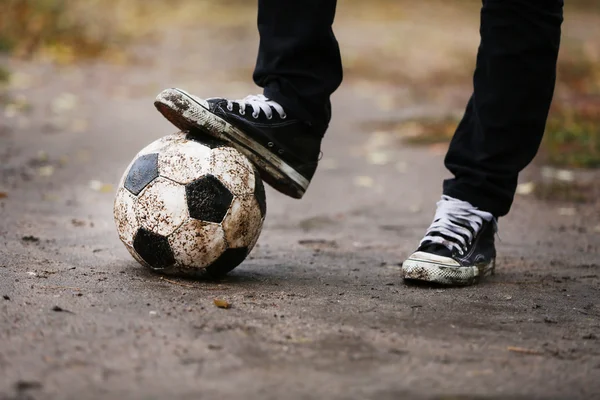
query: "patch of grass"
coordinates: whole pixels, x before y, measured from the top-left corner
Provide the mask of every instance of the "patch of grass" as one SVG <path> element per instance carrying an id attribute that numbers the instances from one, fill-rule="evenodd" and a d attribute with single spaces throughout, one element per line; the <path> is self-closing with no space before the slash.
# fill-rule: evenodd
<path id="1" fill-rule="evenodd" d="M 558 166 L 591 168 L 600 166 L 600 97 L 592 100 L 586 104 L 577 104 L 573 106 L 559 108 L 553 112 L 547 128 L 543 143 L 543 152 L 549 164 Z"/>
<path id="2" fill-rule="evenodd" d="M 566 41 L 558 61 L 557 72 L 557 79 L 559 92 L 566 95 L 581 95 L 600 94 L 600 54 L 598 51 L 599 42 L 589 41 L 572 43 Z"/>
<path id="3" fill-rule="evenodd" d="M 0 113 L 2 110 L 9 101 L 10 100 L 8 95 L 6 92 L 5 87 L 8 82 L 10 77 L 10 73 L 6 68 L 1 65 L 0 66 Z"/>
<path id="4" fill-rule="evenodd" d="M 41 49 L 47 49 L 52 52 L 61 53 L 77 50 L 82 56 L 96 56 L 105 49 L 108 35 L 113 35 L 109 25 L 104 29 L 98 29 L 98 24 L 103 22 L 93 20 L 90 15 L 86 18 L 80 11 L 83 7 L 77 5 L 75 1 L 63 0 L 4 0 L 3 11 L 0 17 L 0 47 L 19 56 L 27 57 Z M 104 19 L 98 15 L 99 20 Z"/>
<path id="5" fill-rule="evenodd" d="M 581 203 L 585 203 L 594 199 L 593 189 L 589 185 L 585 185 L 569 182 L 550 182 L 546 183 L 537 183 L 534 190 L 534 195 L 538 198 L 542 200 L 559 201 Z"/>
<path id="6" fill-rule="evenodd" d="M 4 83 L 8 82 L 8 81 L 10 77 L 10 72 L 4 67 L 0 65 L 0 85 L 4 84 Z"/>

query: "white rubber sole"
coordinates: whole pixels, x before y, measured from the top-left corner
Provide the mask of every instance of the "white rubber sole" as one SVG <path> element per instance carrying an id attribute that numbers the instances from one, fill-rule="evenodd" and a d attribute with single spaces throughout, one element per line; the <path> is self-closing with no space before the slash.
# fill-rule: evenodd
<path id="1" fill-rule="evenodd" d="M 271 179 L 262 178 L 276 189 L 294 198 L 301 198 L 307 190 L 310 182 L 293 168 L 263 146 L 259 145 L 242 131 L 211 112 L 207 102 L 180 89 L 173 88 L 165 90 L 158 95 L 154 103 L 157 108 L 169 121 L 182 130 L 198 129 L 216 139 L 221 140 L 231 145 L 251 160 L 257 167 Z"/>
<path id="2" fill-rule="evenodd" d="M 467 267 L 461 266 L 454 260 L 450 258 L 437 256 L 433 254 L 422 252 L 415 252 L 402 264 L 402 271 L 404 279 L 447 285 L 461 286 L 472 285 L 485 276 L 494 274 L 495 268 L 495 259 L 488 263 Z"/>

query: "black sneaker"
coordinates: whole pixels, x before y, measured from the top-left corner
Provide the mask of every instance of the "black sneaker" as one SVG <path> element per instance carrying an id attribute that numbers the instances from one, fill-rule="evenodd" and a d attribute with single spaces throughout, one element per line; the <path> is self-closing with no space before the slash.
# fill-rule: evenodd
<path id="1" fill-rule="evenodd" d="M 497 222 L 492 214 L 478 209 L 467 202 L 447 196 L 442 196 L 442 200 L 437 203 L 437 210 L 433 221 L 419 247 L 402 265 L 403 279 L 423 281 L 446 285 L 470 285 L 475 283 L 482 277 L 494 273 L 496 252 L 494 242 L 494 237 L 497 230 Z"/>
<path id="2" fill-rule="evenodd" d="M 154 103 L 156 107 L 170 122 L 183 131 L 204 133 L 212 137 L 226 142 L 247 156 L 259 169 L 262 179 L 277 190 L 294 198 L 302 198 L 316 170 L 319 159 L 322 136 L 316 132 L 306 123 L 287 114 L 281 105 L 274 101 L 268 99 L 263 95 L 252 95 L 240 100 L 233 101 L 222 98 L 201 99 L 182 90 L 173 88 L 165 90 L 158 95 Z"/>

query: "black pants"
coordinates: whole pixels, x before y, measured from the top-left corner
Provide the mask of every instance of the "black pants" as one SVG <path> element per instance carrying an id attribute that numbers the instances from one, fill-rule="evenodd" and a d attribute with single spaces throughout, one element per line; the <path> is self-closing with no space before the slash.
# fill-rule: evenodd
<path id="1" fill-rule="evenodd" d="M 529 164 L 537 152 L 542 138 L 555 85 L 557 60 L 562 24 L 563 0 L 483 0 L 480 31 L 481 39 L 474 76 L 474 90 L 446 155 L 445 164 L 455 178 L 444 181 L 443 193 L 467 202 L 498 217 L 507 214 L 513 202 L 519 172 Z M 325 132 L 331 117 L 329 97 L 342 82 L 342 67 L 338 45 L 331 28 L 335 14 L 336 0 L 259 0 L 258 21 L 260 44 L 254 79 L 257 84 L 263 87 L 266 96 L 279 102 L 292 113 L 310 122 L 321 132 Z"/>

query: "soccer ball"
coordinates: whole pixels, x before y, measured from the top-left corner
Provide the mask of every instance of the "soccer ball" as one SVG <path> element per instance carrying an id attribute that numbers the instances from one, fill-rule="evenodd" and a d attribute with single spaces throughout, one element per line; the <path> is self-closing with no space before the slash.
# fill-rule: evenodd
<path id="1" fill-rule="evenodd" d="M 266 201 L 263 183 L 251 162 L 235 149 L 215 140 L 183 132 L 178 132 L 158 139 L 140 151 L 134 158 L 121 179 L 114 202 L 114 218 L 119 237 L 133 257 L 144 266 L 161 273 L 197 277 L 216 277 L 224 275 L 239 265 L 247 256 L 258 240 L 266 213 Z"/>

